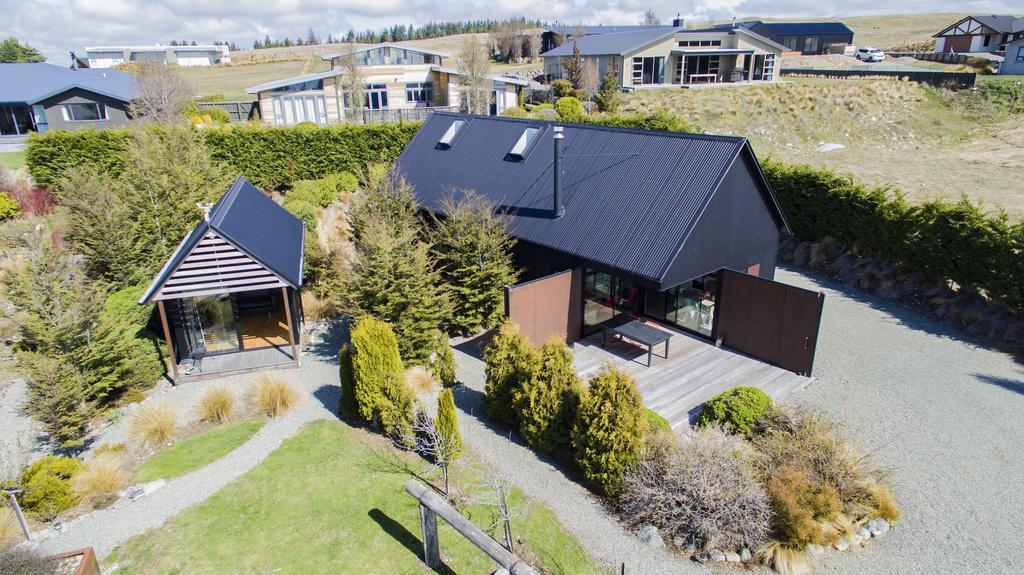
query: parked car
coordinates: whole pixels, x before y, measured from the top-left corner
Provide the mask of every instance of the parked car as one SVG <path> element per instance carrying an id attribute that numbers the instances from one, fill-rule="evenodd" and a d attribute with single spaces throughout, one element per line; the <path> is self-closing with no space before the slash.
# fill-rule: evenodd
<path id="1" fill-rule="evenodd" d="M 855 55 L 856 59 L 867 62 L 879 62 L 883 61 L 885 57 L 885 53 L 881 50 L 869 47 L 863 47 L 858 49 Z"/>

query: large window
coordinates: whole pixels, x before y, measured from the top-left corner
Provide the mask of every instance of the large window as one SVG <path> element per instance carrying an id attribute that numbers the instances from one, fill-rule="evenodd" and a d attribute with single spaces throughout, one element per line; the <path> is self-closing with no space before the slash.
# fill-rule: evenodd
<path id="1" fill-rule="evenodd" d="M 23 135 L 35 129 L 30 106 L 0 106 L 0 135 L 7 136 Z"/>
<path id="2" fill-rule="evenodd" d="M 769 81 L 773 80 L 774 75 L 775 57 L 773 54 L 766 54 L 764 55 L 755 55 L 754 62 L 753 80 L 757 81 L 758 80 Z"/>
<path id="3" fill-rule="evenodd" d="M 804 47 L 803 51 L 809 53 L 817 53 L 818 49 L 818 37 L 805 37 Z"/>
<path id="4" fill-rule="evenodd" d="M 385 64 L 385 55 L 384 53 L 387 48 L 378 48 L 376 49 L 369 50 L 359 53 L 357 56 L 357 60 L 361 65 L 368 66 L 377 66 Z"/>
<path id="5" fill-rule="evenodd" d="M 323 79 L 317 79 L 278 87 L 271 90 L 273 92 L 291 92 L 302 91 L 323 90 Z"/>
<path id="6" fill-rule="evenodd" d="M 108 119 L 105 105 L 100 103 L 70 103 L 62 105 L 62 112 L 65 121 L 71 122 L 100 121 Z"/>
<path id="7" fill-rule="evenodd" d="M 166 52 L 162 51 L 146 51 L 142 52 L 132 52 L 130 55 L 130 61 L 147 62 L 166 64 Z"/>
<path id="8" fill-rule="evenodd" d="M 366 95 L 365 108 L 372 110 L 388 109 L 388 98 L 387 89 L 385 84 L 368 84 L 366 87 Z"/>
<path id="9" fill-rule="evenodd" d="M 664 83 L 664 57 L 633 57 L 633 72 L 632 76 L 634 85 L 643 85 L 660 84 Z"/>
<path id="10" fill-rule="evenodd" d="M 642 308 L 644 290 L 633 282 L 607 273 L 586 269 L 584 273 L 583 297 L 584 303 L 583 325 L 584 334 L 594 333 L 602 324 L 634 314 L 639 314 Z"/>
<path id="11" fill-rule="evenodd" d="M 709 82 L 717 81 L 718 75 L 720 68 L 720 56 L 690 56 L 686 57 L 686 83 Z"/>
<path id="12" fill-rule="evenodd" d="M 406 101 L 412 103 L 416 103 L 420 105 L 429 105 L 433 100 L 433 86 L 432 82 L 420 82 L 416 83 L 406 83 Z"/>
<path id="13" fill-rule="evenodd" d="M 310 95 L 276 96 L 272 99 L 276 125 L 293 125 L 306 122 L 310 122 L 319 125 L 327 125 L 324 95 Z"/>
<path id="14" fill-rule="evenodd" d="M 1022 47 L 1018 47 L 1016 57 L 1016 62 L 1024 62 L 1024 46 L 1020 46 Z"/>
<path id="15" fill-rule="evenodd" d="M 711 338 L 714 318 L 717 275 L 711 274 L 661 293 L 651 293 L 647 296 L 645 311 L 648 315 L 673 324 L 681 328 Z"/>

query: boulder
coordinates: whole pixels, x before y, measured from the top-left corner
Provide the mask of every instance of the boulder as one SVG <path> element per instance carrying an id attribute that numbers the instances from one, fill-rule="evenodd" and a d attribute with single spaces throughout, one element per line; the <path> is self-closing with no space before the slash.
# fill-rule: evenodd
<path id="1" fill-rule="evenodd" d="M 884 518 L 880 518 L 874 522 L 874 526 L 869 528 L 872 537 L 876 538 L 883 537 L 888 532 L 890 527 L 888 523 Z"/>
<path id="2" fill-rule="evenodd" d="M 740 555 L 735 552 L 726 552 L 725 554 L 726 562 L 733 563 L 739 563 L 742 561 Z"/>
<path id="3" fill-rule="evenodd" d="M 683 547 L 685 544 L 685 540 L 681 537 L 677 536 L 672 539 L 672 541 L 673 545 L 677 547 Z"/>
<path id="4" fill-rule="evenodd" d="M 714 550 L 709 554 L 709 558 L 711 561 L 722 562 L 726 561 L 727 558 L 725 553 L 720 550 Z"/>
<path id="5" fill-rule="evenodd" d="M 146 494 L 142 485 L 133 485 L 126 490 L 125 495 L 129 500 L 135 500 Z"/>
<path id="6" fill-rule="evenodd" d="M 648 524 L 640 528 L 638 532 L 638 537 L 645 545 L 653 547 L 664 547 L 665 545 L 664 541 L 657 528 L 653 525 Z"/>
<path id="7" fill-rule="evenodd" d="M 751 551 L 747 548 L 743 548 L 739 550 L 739 554 L 741 561 L 746 562 L 750 561 L 752 559 L 752 555 Z"/>
<path id="8" fill-rule="evenodd" d="M 871 532 L 865 527 L 860 527 L 857 531 L 857 535 L 864 541 L 869 540 L 871 536 Z"/>
<path id="9" fill-rule="evenodd" d="M 841 537 L 834 545 L 835 549 L 839 551 L 844 552 L 848 550 L 850 546 L 850 540 L 846 537 Z"/>
<path id="10" fill-rule="evenodd" d="M 696 545 L 692 542 L 685 545 L 684 550 L 687 553 L 692 554 L 696 552 Z"/>
<path id="11" fill-rule="evenodd" d="M 144 485 L 143 490 L 145 495 L 149 495 L 162 488 L 166 485 L 166 481 L 163 479 L 158 479 Z"/>

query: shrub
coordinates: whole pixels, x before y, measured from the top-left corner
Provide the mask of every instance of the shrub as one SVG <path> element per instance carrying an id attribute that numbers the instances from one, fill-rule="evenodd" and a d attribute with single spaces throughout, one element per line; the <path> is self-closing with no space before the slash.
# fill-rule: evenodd
<path id="1" fill-rule="evenodd" d="M 359 414 L 362 419 L 380 426 L 389 434 L 395 437 L 406 435 L 413 418 L 413 397 L 404 381 L 402 364 L 395 335 L 388 324 L 376 319 L 367 317 L 360 320 L 351 333 L 352 351 L 352 363 L 355 386 L 355 397 Z"/>
<path id="2" fill-rule="evenodd" d="M 0 505 L 0 551 L 10 545 L 17 543 L 23 536 L 19 522 L 14 511 L 5 505 Z M 10 571 L 12 574 L 16 571 Z"/>
<path id="3" fill-rule="evenodd" d="M 531 115 L 525 108 L 518 106 L 514 107 L 506 108 L 501 114 L 501 116 L 515 118 L 527 118 Z"/>
<path id="4" fill-rule="evenodd" d="M 146 400 L 147 396 L 143 390 L 136 387 L 132 387 L 125 390 L 121 395 L 119 399 L 121 405 L 127 405 L 135 403 L 140 403 Z"/>
<path id="5" fill-rule="evenodd" d="M 0 573 L 23 575 L 53 575 L 58 572 L 60 565 L 58 560 L 42 555 L 37 549 L 23 546 L 0 548 Z"/>
<path id="6" fill-rule="evenodd" d="M 542 112 L 546 110 L 554 110 L 554 105 L 550 103 L 543 103 L 533 107 L 529 112 L 534 113 Z"/>
<path id="7" fill-rule="evenodd" d="M 587 482 L 606 495 L 613 496 L 620 492 L 623 474 L 639 460 L 643 427 L 642 400 L 634 382 L 628 375 L 609 363 L 589 383 L 589 389 L 583 394 L 572 436 L 576 460 Z"/>
<path id="8" fill-rule="evenodd" d="M 136 441 L 145 446 L 154 447 L 168 443 L 173 437 L 178 417 L 178 409 L 170 403 L 165 401 L 150 401 L 143 404 L 134 411 L 130 420 L 129 435 Z"/>
<path id="9" fill-rule="evenodd" d="M 342 199 L 343 195 L 356 191 L 359 183 L 357 178 L 350 172 L 340 172 L 342 173 L 328 174 L 321 178 L 313 180 L 300 180 L 292 183 L 292 188 L 285 196 L 287 204 L 289 196 L 295 199 L 301 199 L 315 205 L 326 207 Z"/>
<path id="10" fill-rule="evenodd" d="M 786 546 L 799 549 L 809 544 L 828 545 L 834 541 L 832 536 L 824 527 L 823 523 L 832 520 L 841 509 L 842 504 L 835 489 L 830 485 L 811 482 L 798 470 L 791 467 L 777 469 L 768 483 L 768 492 L 771 498 L 773 521 L 776 538 Z"/>
<path id="11" fill-rule="evenodd" d="M 777 541 L 771 541 L 756 550 L 755 559 L 760 562 L 771 567 L 781 575 L 810 575 L 813 570 L 811 559 L 806 550 L 802 548 L 793 548 Z"/>
<path id="12" fill-rule="evenodd" d="M 340 390 L 339 413 L 341 416 L 350 420 L 357 420 L 360 416 L 358 404 L 356 397 L 355 387 L 354 370 L 352 360 L 352 346 L 348 343 L 344 343 L 339 351 L 339 372 Z"/>
<path id="13" fill-rule="evenodd" d="M 286 196 L 282 206 L 297 219 L 303 222 L 307 231 L 307 238 L 311 235 L 314 237 L 317 229 L 317 215 L 318 211 L 317 206 L 313 203 L 304 199 L 290 199 Z"/>
<path id="14" fill-rule="evenodd" d="M 617 112 L 620 104 L 620 98 L 619 93 L 620 89 L 619 84 L 618 77 L 613 70 L 609 69 L 602 78 L 598 92 L 595 96 L 595 100 L 600 110 L 606 113 L 613 114 Z"/>
<path id="15" fill-rule="evenodd" d="M 79 499 L 88 506 L 95 508 L 107 506 L 117 499 L 117 494 L 130 480 L 119 455 L 107 453 L 95 456 L 73 480 L 74 491 Z"/>
<path id="16" fill-rule="evenodd" d="M 577 93 L 568 80 L 558 79 L 551 82 L 552 93 L 555 98 L 570 97 L 575 97 Z"/>
<path id="17" fill-rule="evenodd" d="M 414 395 L 418 395 L 432 391 L 437 388 L 437 383 L 434 378 L 429 369 L 423 366 L 415 366 L 406 370 L 404 375 L 407 386 Z"/>
<path id="18" fill-rule="evenodd" d="M 539 367 L 513 396 L 513 405 L 521 434 L 528 444 L 540 451 L 550 453 L 570 446 L 572 430 L 579 405 L 581 390 L 579 379 L 574 370 L 572 354 L 560 336 L 554 335 L 541 347 Z"/>
<path id="19" fill-rule="evenodd" d="M 226 386 L 220 385 L 209 389 L 201 396 L 199 407 L 201 419 L 214 423 L 222 423 L 230 418 L 234 407 L 235 399 L 234 395 Z"/>
<path id="20" fill-rule="evenodd" d="M 439 332 L 438 337 L 437 350 L 433 358 L 431 365 L 431 370 L 434 376 L 444 387 L 451 387 L 457 382 L 455 357 L 453 349 L 449 344 L 447 336 L 443 332 Z"/>
<path id="21" fill-rule="evenodd" d="M 768 496 L 758 482 L 751 465 L 752 449 L 741 437 L 729 435 L 716 427 L 699 430 L 682 442 L 673 436 L 661 436 L 665 444 L 654 447 L 647 446 L 639 463 L 625 473 L 622 492 L 616 501 L 622 516 L 633 528 L 652 523 L 670 538 L 678 537 L 694 543 L 698 548 L 721 549 L 755 548 L 766 540 L 769 533 L 771 515 Z"/>
<path id="22" fill-rule="evenodd" d="M 612 115 L 583 116 L 579 121 L 585 124 L 593 124 L 614 127 L 692 133 L 701 133 L 700 128 L 687 122 L 681 118 L 662 110 L 646 114 Z"/>
<path id="23" fill-rule="evenodd" d="M 643 411 L 644 418 L 646 425 L 646 433 L 650 434 L 654 434 L 662 432 L 671 432 L 672 430 L 671 426 L 668 420 L 656 412 L 650 409 L 645 407 Z"/>
<path id="24" fill-rule="evenodd" d="M 58 456 L 47 456 L 38 460 L 23 473 L 21 481 L 24 491 L 19 501 L 25 510 L 43 521 L 50 521 L 77 503 L 77 498 L 71 485 L 71 480 L 82 470 L 82 464 L 77 460 L 71 458 Z"/>
<path id="25" fill-rule="evenodd" d="M 95 457 L 106 454 L 121 454 L 127 451 L 127 446 L 123 443 L 104 443 L 92 449 L 92 455 Z"/>
<path id="26" fill-rule="evenodd" d="M 0 221 L 1 221 L 15 217 L 21 213 L 20 205 L 5 191 L 0 191 Z"/>
<path id="27" fill-rule="evenodd" d="M 772 400 L 768 395 L 756 387 L 742 386 L 732 388 L 718 395 L 706 402 L 697 423 L 702 426 L 723 425 L 728 431 L 743 434 L 748 434 L 758 420 L 768 413 L 772 406 Z"/>
<path id="28" fill-rule="evenodd" d="M 518 325 L 510 319 L 506 319 L 499 328 L 498 332 L 485 350 L 484 354 L 486 378 L 484 404 L 486 414 L 492 419 L 514 425 L 518 423 L 513 404 L 515 395 L 532 376 L 539 362 L 539 354 L 529 343 L 524 335 L 520 334 Z"/>
<path id="29" fill-rule="evenodd" d="M 302 309 L 305 316 L 311 320 L 316 321 L 323 321 L 336 316 L 338 312 L 338 307 L 334 300 L 327 296 L 320 296 L 310 291 L 303 291 L 301 295 Z"/>
<path id="30" fill-rule="evenodd" d="M 285 379 L 268 374 L 263 374 L 257 378 L 250 389 L 250 403 L 254 412 L 273 417 L 277 417 L 284 414 L 299 401 L 299 393 L 294 384 Z"/>
<path id="31" fill-rule="evenodd" d="M 455 460 L 462 452 L 464 447 L 457 419 L 453 393 L 450 389 L 443 389 L 438 396 L 438 407 L 436 423 L 437 433 L 443 440 L 443 445 L 451 447 L 447 450 L 448 460 Z"/>
<path id="32" fill-rule="evenodd" d="M 569 122 L 577 122 L 586 116 L 585 111 L 580 100 L 572 96 L 565 96 L 558 99 L 555 103 L 554 108 L 562 119 Z"/>

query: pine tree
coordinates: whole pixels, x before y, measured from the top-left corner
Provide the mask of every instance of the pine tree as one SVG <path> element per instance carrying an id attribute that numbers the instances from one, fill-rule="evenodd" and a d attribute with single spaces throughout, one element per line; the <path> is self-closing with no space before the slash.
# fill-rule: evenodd
<path id="1" fill-rule="evenodd" d="M 539 363 L 539 354 L 519 331 L 518 324 L 507 318 L 499 329 L 497 334 L 485 350 L 485 413 L 492 419 L 514 425 L 518 423 L 513 404 L 514 398 L 525 382 L 531 378 Z"/>
<path id="2" fill-rule="evenodd" d="M 571 55 L 563 59 L 562 67 L 563 67 L 565 79 L 568 80 L 574 89 L 579 90 L 582 86 L 582 82 L 584 74 L 584 60 L 578 47 L 574 40 Z"/>
<path id="3" fill-rule="evenodd" d="M 43 62 L 47 59 L 39 51 L 26 44 L 22 44 L 14 37 L 9 37 L 0 42 L 0 63 L 24 63 Z"/>
<path id="4" fill-rule="evenodd" d="M 361 318 L 356 327 L 351 331 L 352 353 L 352 371 L 354 375 L 355 397 L 360 417 L 369 422 L 379 422 L 381 411 L 388 408 L 385 390 L 391 385 L 390 380 L 394 374 L 402 374 L 403 369 L 394 332 L 387 323 L 371 317 Z"/>
<path id="5" fill-rule="evenodd" d="M 437 339 L 435 346 L 436 350 L 434 356 L 431 366 L 431 370 L 434 376 L 443 386 L 448 387 L 455 385 L 456 381 L 456 365 L 453 350 L 449 344 L 447 335 L 439 331 L 435 334 Z"/>
<path id="6" fill-rule="evenodd" d="M 496 216 L 494 203 L 472 192 L 465 192 L 461 197 L 449 196 L 442 201 L 443 218 L 435 218 L 434 247 L 443 279 L 448 288 L 452 306 L 450 325 L 454 332 L 466 335 L 497 324 L 504 314 L 504 286 L 515 284 L 517 276 L 511 253 L 516 241 L 507 233 L 506 221 Z"/>
<path id="7" fill-rule="evenodd" d="M 595 98 L 599 108 L 603 112 L 613 114 L 617 112 L 619 107 L 619 92 L 618 77 L 610 69 L 602 79 L 600 88 Z"/>
<path id="8" fill-rule="evenodd" d="M 581 401 L 572 437 L 576 461 L 587 481 L 605 495 L 614 496 L 619 493 L 624 472 L 639 460 L 643 420 L 643 402 L 634 381 L 625 373 L 610 364 L 603 367 L 598 375 L 590 380 L 588 389 Z"/>
<path id="9" fill-rule="evenodd" d="M 360 418 L 359 408 L 356 397 L 355 386 L 355 380 L 352 353 L 352 348 L 349 343 L 345 343 L 341 348 L 339 352 L 339 376 L 341 396 L 339 403 L 339 414 L 343 417 L 350 420 L 356 420 Z"/>
<path id="10" fill-rule="evenodd" d="M 558 451 L 571 445 L 571 436 L 581 393 L 580 381 L 573 367 L 573 357 L 561 336 L 554 335 L 541 347 L 539 367 L 533 375 L 514 395 L 514 406 L 520 425 L 520 433 L 529 445 L 542 452 L 550 453 Z"/>
<path id="11" fill-rule="evenodd" d="M 438 397 L 438 407 L 436 423 L 438 433 L 442 439 L 442 444 L 446 446 L 448 452 L 446 458 L 448 463 L 452 462 L 462 454 L 464 447 L 457 419 L 453 393 L 451 389 L 442 389 Z"/>

